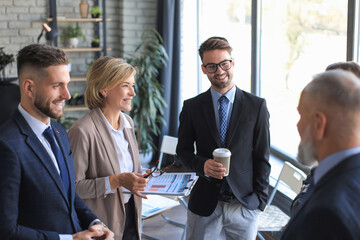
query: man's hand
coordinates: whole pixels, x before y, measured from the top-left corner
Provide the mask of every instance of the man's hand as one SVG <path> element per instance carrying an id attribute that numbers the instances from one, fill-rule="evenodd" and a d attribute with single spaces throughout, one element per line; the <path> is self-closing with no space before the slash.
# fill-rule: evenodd
<path id="1" fill-rule="evenodd" d="M 89 228 L 89 230 L 87 230 L 73 234 L 73 240 L 94 240 L 92 239 L 101 240 L 114 240 L 114 233 L 107 228 L 102 225 L 98 224 L 99 225 L 94 225 Z"/>
<path id="2" fill-rule="evenodd" d="M 223 177 L 225 174 L 226 170 L 223 165 L 223 164 L 216 162 L 212 159 L 209 159 L 205 162 L 204 167 L 204 171 L 205 175 L 207 175 L 217 179 L 223 179 Z"/>
<path id="3" fill-rule="evenodd" d="M 137 173 L 132 172 L 128 172 L 126 173 L 122 173 L 117 175 L 113 175 L 109 177 L 109 181 L 111 186 L 111 190 L 117 188 L 121 186 L 129 190 L 134 194 L 140 197 L 147 199 L 147 197 L 139 192 L 140 191 L 144 191 L 147 183 L 148 179 L 144 178 L 144 175 Z"/>

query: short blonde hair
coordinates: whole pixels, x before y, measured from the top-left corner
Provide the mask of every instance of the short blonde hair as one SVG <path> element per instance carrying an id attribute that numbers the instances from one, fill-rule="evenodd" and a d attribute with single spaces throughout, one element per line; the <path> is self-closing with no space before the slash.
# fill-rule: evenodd
<path id="1" fill-rule="evenodd" d="M 121 58 L 116 58 L 108 56 L 104 56 L 96 60 L 91 66 L 86 75 L 87 87 L 85 91 L 85 104 L 91 109 L 102 106 L 104 102 L 104 98 L 100 92 L 102 90 L 109 90 L 124 82 L 124 81 L 130 77 L 135 76 L 137 72 L 136 68 L 129 64 L 124 62 Z"/>

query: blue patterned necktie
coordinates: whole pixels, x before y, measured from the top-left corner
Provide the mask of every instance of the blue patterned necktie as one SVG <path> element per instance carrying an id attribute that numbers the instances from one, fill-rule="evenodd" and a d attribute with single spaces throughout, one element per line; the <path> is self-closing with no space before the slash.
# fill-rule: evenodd
<path id="1" fill-rule="evenodd" d="M 56 141 L 53 130 L 49 127 L 43 132 L 45 138 L 50 144 L 53 152 L 57 161 L 59 169 L 60 169 L 60 175 L 67 194 L 68 199 L 69 197 L 69 192 L 70 186 L 69 175 L 65 162 L 63 155 L 60 148 L 59 147 L 56 143 L 55 141 Z"/>
<path id="2" fill-rule="evenodd" d="M 221 147 L 225 147 L 226 142 L 227 122 L 227 115 L 228 103 L 229 101 L 226 96 L 222 95 L 219 99 L 219 106 L 220 104 L 219 111 L 219 115 L 220 131 L 220 135 Z M 220 188 L 220 195 L 231 196 L 232 192 L 229 185 L 228 184 L 226 177 L 222 180 Z"/>
<path id="3" fill-rule="evenodd" d="M 218 101 L 220 106 L 219 109 L 219 114 L 220 132 L 220 137 L 221 147 L 225 147 L 226 140 L 227 124 L 227 112 L 228 102 L 229 100 L 224 95 L 220 97 Z"/>

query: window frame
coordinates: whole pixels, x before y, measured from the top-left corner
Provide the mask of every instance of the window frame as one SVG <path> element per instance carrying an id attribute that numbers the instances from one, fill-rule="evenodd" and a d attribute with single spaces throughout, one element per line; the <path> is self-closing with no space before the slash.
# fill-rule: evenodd
<path id="1" fill-rule="evenodd" d="M 251 36 L 251 93 L 257 96 L 260 96 L 261 77 L 260 72 L 261 74 L 261 16 L 262 0 L 252 0 L 251 31 L 252 29 Z M 359 27 L 359 14 L 360 16 L 359 0 L 348 0 L 347 32 L 346 57 L 347 61 L 359 61 L 360 34 Z M 288 161 L 290 162 L 307 173 L 309 172 L 309 168 L 302 166 L 295 158 L 284 151 L 278 146 L 271 145 L 270 152 L 276 157 L 283 161 Z M 197 0 L 197 46 L 200 47 L 199 38 L 199 0 Z M 198 58 L 198 74 L 197 79 L 198 95 L 201 91 L 200 62 Z"/>

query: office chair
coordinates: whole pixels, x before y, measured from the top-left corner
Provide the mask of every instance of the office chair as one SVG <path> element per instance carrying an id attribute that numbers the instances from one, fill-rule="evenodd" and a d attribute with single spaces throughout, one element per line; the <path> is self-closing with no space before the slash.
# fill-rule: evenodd
<path id="1" fill-rule="evenodd" d="M 288 162 L 285 162 L 277 181 L 275 186 L 270 196 L 265 209 L 259 216 L 258 237 L 263 240 L 265 239 L 260 232 L 265 231 L 281 231 L 286 225 L 289 221 L 290 217 L 274 205 L 271 205 L 272 201 L 273 200 L 277 190 L 280 183 L 284 184 L 296 193 L 299 193 L 301 189 L 303 180 L 307 179 L 306 178 L 306 174 Z"/>
<path id="2" fill-rule="evenodd" d="M 178 141 L 177 137 L 173 137 L 166 135 L 164 135 L 162 141 L 160 149 L 159 161 L 157 167 L 159 169 L 161 169 L 162 162 L 164 157 L 164 154 L 172 155 L 176 155 L 176 148 Z M 164 214 L 165 210 L 161 215 L 166 221 L 176 226 L 184 228 L 184 230 L 181 239 L 185 239 L 187 226 L 186 227 L 186 223 L 182 223 L 174 220 L 168 217 Z M 185 208 L 187 211 L 188 207 L 186 201 L 181 197 L 176 197 Z M 158 238 L 149 235 L 143 232 L 142 231 L 142 235 L 145 236 L 150 239 L 158 240 Z M 142 222 L 143 224 L 146 219 L 143 219 Z M 153 216 L 152 217 L 159 215 L 157 214 Z"/>

